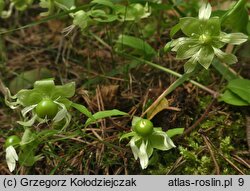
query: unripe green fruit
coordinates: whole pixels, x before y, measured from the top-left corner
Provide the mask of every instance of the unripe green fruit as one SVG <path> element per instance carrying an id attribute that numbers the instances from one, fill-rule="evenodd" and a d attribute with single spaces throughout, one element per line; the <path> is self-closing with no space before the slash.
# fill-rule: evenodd
<path id="1" fill-rule="evenodd" d="M 142 119 L 140 120 L 135 124 L 134 129 L 137 134 L 143 137 L 150 136 L 148 135 L 152 134 L 153 130 L 153 124 L 150 120 L 146 119 Z"/>
<path id="2" fill-rule="evenodd" d="M 19 144 L 21 140 L 18 136 L 14 135 L 11 136 L 10 136 L 6 139 L 5 143 L 4 147 L 5 145 L 5 149 L 6 148 L 10 146 L 14 146 Z"/>
<path id="3" fill-rule="evenodd" d="M 58 105 L 51 100 L 52 99 L 47 98 L 45 99 L 44 99 L 36 106 L 35 111 L 38 116 L 39 117 L 43 119 L 46 117 L 49 119 L 53 119 L 57 113 L 58 111 Z"/>

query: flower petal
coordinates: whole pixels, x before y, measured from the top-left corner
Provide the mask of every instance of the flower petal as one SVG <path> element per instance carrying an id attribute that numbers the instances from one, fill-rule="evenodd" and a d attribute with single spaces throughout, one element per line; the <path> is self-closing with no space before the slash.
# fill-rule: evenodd
<path id="1" fill-rule="evenodd" d="M 154 148 L 161 150 L 168 150 L 176 146 L 174 144 L 172 141 L 167 135 L 165 132 L 155 131 L 149 138 L 151 146 Z"/>
<path id="2" fill-rule="evenodd" d="M 214 51 L 212 47 L 208 46 L 203 46 L 200 51 L 198 58 L 198 62 L 206 69 L 208 69 L 211 64 L 214 57 Z"/>
<path id="3" fill-rule="evenodd" d="M 70 82 L 72 83 L 68 83 L 64 85 L 59 85 L 55 86 L 55 88 L 52 92 L 52 96 L 51 94 L 52 99 L 57 99 L 59 97 L 63 97 L 68 98 L 72 97 L 75 93 L 75 82 Z"/>
<path id="4" fill-rule="evenodd" d="M 27 106 L 34 105 L 38 103 L 43 99 L 41 98 L 45 95 L 40 92 L 34 89 L 30 90 L 21 90 L 16 94 L 17 98 L 17 99 L 20 103 L 22 105 L 26 107 Z"/>
<path id="5" fill-rule="evenodd" d="M 33 91 L 40 92 L 43 96 L 47 96 L 51 97 L 51 95 L 56 87 L 54 83 L 54 81 L 51 77 L 50 79 L 48 79 L 37 81 L 34 83 L 34 87 Z"/>
<path id="6" fill-rule="evenodd" d="M 22 116 L 25 117 L 26 117 L 26 114 L 32 110 L 38 105 L 36 104 L 34 105 L 28 106 L 21 110 Z"/>
<path id="7" fill-rule="evenodd" d="M 16 151 L 13 146 L 10 146 L 6 148 L 6 160 L 8 167 L 11 173 L 15 168 L 16 166 L 16 161 L 18 161 L 18 156 L 16 152 Z"/>
<path id="8" fill-rule="evenodd" d="M 176 58 L 179 59 L 186 59 L 191 57 L 198 52 L 201 47 L 200 44 L 198 44 L 194 42 L 192 42 L 188 43 L 190 42 L 186 43 L 179 47 L 179 50 L 178 48 Z"/>
<path id="9" fill-rule="evenodd" d="M 219 49 L 215 48 L 212 49 L 214 49 L 214 53 L 219 59 L 220 60 L 225 63 L 229 64 L 233 64 L 237 62 L 237 57 L 235 55 L 227 53 L 224 52 Z"/>
<path id="10" fill-rule="evenodd" d="M 196 54 L 191 57 L 184 65 L 184 70 L 186 73 L 190 73 L 193 72 L 198 63 L 198 57 L 201 50 L 199 50 Z"/>
<path id="11" fill-rule="evenodd" d="M 209 3 L 207 4 L 203 3 L 205 4 L 202 4 L 201 8 L 199 10 L 199 19 L 204 20 L 202 19 L 206 20 L 210 18 L 212 9 L 211 5 Z"/>
<path id="12" fill-rule="evenodd" d="M 68 112 L 65 117 L 65 123 L 61 130 L 62 131 L 68 126 L 71 120 L 71 116 Z"/>
<path id="13" fill-rule="evenodd" d="M 195 35 L 202 35 L 204 32 L 203 28 L 204 24 L 203 23 L 205 22 L 196 18 L 190 17 L 185 17 L 180 19 L 180 23 L 181 29 L 184 34 L 189 37 L 195 37 Z"/>
<path id="14" fill-rule="evenodd" d="M 34 116 L 33 114 L 33 116 L 30 120 L 26 121 L 17 121 L 17 123 L 23 126 L 28 127 L 32 126 L 37 118 L 39 117 L 35 114 Z"/>
<path id="15" fill-rule="evenodd" d="M 221 32 L 220 39 L 220 41 L 231 44 L 238 45 L 239 45 L 247 41 L 248 40 L 248 36 L 242 33 L 232 33 L 228 34 L 224 33 Z"/>
<path id="16" fill-rule="evenodd" d="M 65 118 L 68 112 L 64 104 L 60 103 L 61 102 L 54 101 L 54 103 L 58 104 L 60 106 L 60 110 L 59 111 L 53 119 L 54 122 L 58 122 Z"/>
<path id="17" fill-rule="evenodd" d="M 146 152 L 148 141 L 145 142 L 147 143 L 143 142 L 145 141 L 143 140 L 140 146 L 139 153 L 140 164 L 142 168 L 143 169 L 147 168 L 148 164 L 149 158 L 147 154 L 147 150 Z"/>
<path id="18" fill-rule="evenodd" d="M 136 161 L 138 158 L 139 154 L 139 150 L 136 144 L 135 145 L 136 141 L 137 141 L 141 138 L 137 136 L 135 136 L 130 140 L 129 144 L 130 146 L 135 159 Z"/>
<path id="19" fill-rule="evenodd" d="M 148 156 L 149 159 L 152 155 L 153 153 L 153 148 L 149 142 L 148 142 L 146 151 Z"/>

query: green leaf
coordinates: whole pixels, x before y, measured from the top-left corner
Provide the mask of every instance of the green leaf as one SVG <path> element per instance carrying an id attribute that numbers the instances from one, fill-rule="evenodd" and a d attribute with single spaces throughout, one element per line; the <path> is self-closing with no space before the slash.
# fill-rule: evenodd
<path id="1" fill-rule="evenodd" d="M 13 2 L 15 6 L 16 9 L 20 11 L 24 11 L 29 6 L 33 3 L 33 0 L 11 0 L 11 2 Z"/>
<path id="2" fill-rule="evenodd" d="M 114 8 L 114 4 L 109 0 L 93 0 L 89 3 L 94 4 L 98 4 L 107 6 L 111 8 Z"/>
<path id="3" fill-rule="evenodd" d="M 28 149 L 23 149 L 21 153 L 19 155 L 19 161 L 20 165 L 25 166 L 33 166 L 35 162 L 36 162 L 42 159 L 43 157 L 40 155 L 35 156 L 35 148 L 31 149 L 27 148 Z"/>
<path id="4" fill-rule="evenodd" d="M 164 52 L 166 53 L 170 51 L 172 47 L 172 41 L 168 42 L 164 47 Z"/>
<path id="5" fill-rule="evenodd" d="M 73 7 L 75 6 L 75 0 L 55 0 L 55 4 L 60 8 L 64 10 L 68 10 Z"/>
<path id="6" fill-rule="evenodd" d="M 120 138 L 120 142 L 122 140 L 136 135 L 136 132 L 133 131 L 128 133 L 123 134 Z"/>
<path id="7" fill-rule="evenodd" d="M 31 88 L 33 85 L 35 81 L 43 79 L 51 78 L 52 76 L 51 71 L 46 68 L 42 68 L 38 69 L 35 69 L 23 72 L 23 73 L 18 74 L 16 78 L 15 78 L 10 82 L 9 87 L 12 93 L 16 94 L 16 93 L 22 89 L 24 89 Z"/>
<path id="8" fill-rule="evenodd" d="M 36 140 L 37 137 L 35 133 L 32 132 L 30 128 L 26 128 L 21 140 L 20 145 L 23 146 L 24 146 Z"/>
<path id="9" fill-rule="evenodd" d="M 117 41 L 117 43 L 124 45 L 139 51 L 144 54 L 148 56 L 154 56 L 156 55 L 156 51 L 146 42 L 139 38 L 132 36 L 124 35 L 120 35 Z"/>
<path id="10" fill-rule="evenodd" d="M 181 28 L 181 24 L 179 23 L 177 24 L 171 28 L 170 33 L 170 37 L 173 38 L 173 37 Z"/>
<path id="11" fill-rule="evenodd" d="M 127 113 L 120 111 L 116 109 L 112 109 L 114 110 L 110 110 L 100 111 L 94 114 L 93 116 L 95 119 L 94 121 L 93 118 L 91 118 L 87 119 L 87 120 L 85 124 L 87 127 L 90 123 L 94 122 L 98 121 L 97 120 L 109 117 L 115 116 L 119 116 L 128 115 Z"/>
<path id="12" fill-rule="evenodd" d="M 171 129 L 166 132 L 166 133 L 168 136 L 170 138 L 176 135 L 180 135 L 184 132 L 184 128 L 173 128 L 175 129 Z"/>
<path id="13" fill-rule="evenodd" d="M 246 33 L 246 29 L 248 21 L 248 11 L 246 7 L 247 0 L 239 1 L 230 9 L 221 17 L 222 23 L 222 25 L 236 32 L 241 32 Z"/>
<path id="14" fill-rule="evenodd" d="M 85 115 L 90 119 L 93 121 L 94 119 L 95 121 L 95 119 L 91 112 L 83 105 L 75 103 L 73 103 L 70 105 Z"/>
<path id="15" fill-rule="evenodd" d="M 230 81 L 227 87 L 230 90 L 234 93 L 236 94 L 244 100 L 248 102 L 250 105 L 250 80 L 246 79 L 236 79 L 231 81 Z"/>
<path id="16" fill-rule="evenodd" d="M 60 133 L 60 131 L 59 130 L 51 129 L 47 129 L 49 130 L 44 130 L 38 133 L 37 136 L 38 137 L 41 139 L 46 140 L 47 138 L 52 136 L 58 133 Z"/>
<path id="17" fill-rule="evenodd" d="M 1 18 L 1 14 L 4 9 L 5 4 L 4 0 L 0 0 L 0 16 Z"/>
<path id="18" fill-rule="evenodd" d="M 151 14 L 150 9 L 147 4 L 144 6 L 138 3 L 134 3 L 136 4 L 129 4 L 128 6 L 120 5 L 118 4 L 114 6 L 114 9 L 117 15 L 119 20 L 122 21 L 137 21 L 143 18 L 147 18 Z"/>
<path id="19" fill-rule="evenodd" d="M 230 69 L 230 67 L 226 64 L 221 62 L 216 59 L 214 59 L 212 63 L 213 67 L 228 81 L 232 81 L 231 80 L 239 78 L 239 75 Z"/>
<path id="20" fill-rule="evenodd" d="M 150 109 L 147 113 L 147 119 L 150 120 L 157 114 L 162 111 L 169 108 L 169 103 L 167 99 L 165 98 L 163 98 L 158 104 Z"/>
<path id="21" fill-rule="evenodd" d="M 249 106 L 250 104 L 246 101 L 241 98 L 241 97 L 229 90 L 227 90 L 219 97 L 219 101 L 223 101 L 229 104 L 237 106 Z"/>
<path id="22" fill-rule="evenodd" d="M 93 18 L 92 19 L 97 21 L 100 22 L 112 22 L 116 20 L 117 20 L 117 16 L 116 15 L 108 14 L 104 11 L 102 10 L 93 10 L 89 12 L 89 16 Z"/>
<path id="23" fill-rule="evenodd" d="M 39 14 L 42 16 L 47 16 L 51 15 L 54 11 L 55 6 L 54 4 L 55 2 L 51 0 L 40 0 L 40 3 L 39 4 L 41 8 L 48 9 L 48 10 Z"/>

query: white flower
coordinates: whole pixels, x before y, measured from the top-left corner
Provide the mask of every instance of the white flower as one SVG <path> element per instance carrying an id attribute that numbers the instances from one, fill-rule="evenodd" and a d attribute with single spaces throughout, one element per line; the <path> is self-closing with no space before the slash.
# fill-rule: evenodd
<path id="1" fill-rule="evenodd" d="M 149 161 L 149 159 L 153 153 L 153 149 L 156 149 L 164 151 L 168 150 L 175 147 L 174 143 L 172 141 L 165 132 L 164 133 L 161 129 L 155 128 L 153 132 L 149 137 L 145 138 L 142 137 L 137 135 L 133 136 L 129 143 L 130 146 L 135 159 L 136 161 L 139 157 L 141 167 L 142 169 L 146 169 L 148 165 Z"/>
<path id="2" fill-rule="evenodd" d="M 13 146 L 10 146 L 6 148 L 6 160 L 8 167 L 11 173 L 15 168 L 16 166 L 16 161 L 18 161 L 18 156 L 16 152 L 16 151 Z"/>
<path id="3" fill-rule="evenodd" d="M 202 20 L 206 20 L 210 18 L 211 14 L 212 8 L 210 4 L 203 4 L 199 10 L 199 19 Z"/>

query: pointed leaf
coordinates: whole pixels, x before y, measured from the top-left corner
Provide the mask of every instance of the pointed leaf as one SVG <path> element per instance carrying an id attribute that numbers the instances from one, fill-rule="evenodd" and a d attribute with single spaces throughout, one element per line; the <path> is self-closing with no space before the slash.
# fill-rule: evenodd
<path id="1" fill-rule="evenodd" d="M 170 33 L 170 37 L 173 38 L 173 37 L 181 28 L 181 24 L 179 23 L 177 24 L 171 28 Z"/>
<path id="2" fill-rule="evenodd" d="M 239 78 L 239 76 L 236 72 L 232 71 L 230 67 L 226 64 L 221 62 L 216 59 L 214 59 L 212 63 L 213 67 L 228 81 L 232 81 L 231 80 Z"/>
<path id="3" fill-rule="evenodd" d="M 156 51 L 146 42 L 139 38 L 132 36 L 124 35 L 120 35 L 117 41 L 118 44 L 121 44 L 129 47 L 141 52 L 142 53 L 147 55 L 148 56 L 152 56 L 156 55 Z"/>
<path id="4" fill-rule="evenodd" d="M 94 114 L 93 116 L 95 119 L 94 121 L 92 118 L 88 118 L 85 124 L 87 127 L 90 123 L 94 122 L 98 121 L 97 120 L 109 117 L 115 116 L 119 116 L 128 115 L 127 113 L 120 111 L 116 109 L 112 109 L 114 110 L 110 110 L 100 111 Z"/>
<path id="5" fill-rule="evenodd" d="M 176 135 L 180 135 L 183 134 L 184 130 L 184 128 L 173 128 L 175 129 L 171 129 L 166 132 L 166 133 L 168 136 L 170 138 Z"/>
<path id="6" fill-rule="evenodd" d="M 150 120 L 157 114 L 162 111 L 169 108 L 169 104 L 167 99 L 165 98 L 163 98 L 158 104 L 147 112 L 147 119 Z"/>
<path id="7" fill-rule="evenodd" d="M 51 71 L 46 68 L 38 68 L 40 69 L 35 69 L 23 72 L 17 75 L 17 77 L 12 80 L 9 85 L 10 91 L 15 94 L 22 89 L 24 89 L 31 88 L 33 85 L 35 81 L 43 79 L 51 78 L 52 76 Z"/>
<path id="8" fill-rule="evenodd" d="M 94 4 L 98 4 L 107 6 L 111 8 L 114 8 L 114 3 L 113 5 L 112 1 L 108 0 L 93 0 L 89 3 Z"/>
<path id="9" fill-rule="evenodd" d="M 75 0 L 55 0 L 55 4 L 62 9 L 67 10 L 68 10 L 74 6 L 75 6 Z"/>
<path id="10" fill-rule="evenodd" d="M 227 87 L 230 90 L 234 93 L 241 97 L 241 98 L 249 103 L 250 103 L 250 80 L 246 79 L 236 79 L 231 81 L 230 81 Z"/>
<path id="11" fill-rule="evenodd" d="M 126 133 L 121 136 L 119 140 L 121 141 L 122 140 L 128 138 L 132 136 L 135 136 L 136 134 L 136 132 L 132 131 L 133 132 Z"/>
<path id="12" fill-rule="evenodd" d="M 83 105 L 75 103 L 72 103 L 72 105 L 70 105 L 85 115 L 93 121 L 95 121 L 95 119 L 90 111 Z"/>
<path id="13" fill-rule="evenodd" d="M 224 101 L 226 103 L 237 106 L 249 106 L 250 104 L 246 101 L 236 94 L 229 90 L 227 90 L 224 92 L 225 93 L 221 95 L 219 99 L 219 101 Z"/>

